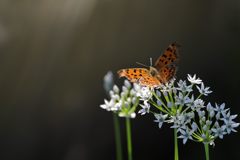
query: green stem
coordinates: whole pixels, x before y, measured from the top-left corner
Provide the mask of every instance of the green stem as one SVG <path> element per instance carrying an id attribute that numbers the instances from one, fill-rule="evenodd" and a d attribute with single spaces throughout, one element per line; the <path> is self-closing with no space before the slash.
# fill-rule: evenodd
<path id="1" fill-rule="evenodd" d="M 163 107 L 164 107 L 165 111 L 169 112 L 167 113 L 171 113 L 171 112 L 165 104 L 160 97 L 157 96 L 155 92 L 152 92 L 152 93 L 155 97 L 155 98 L 161 102 Z M 158 109 L 159 109 L 159 108 L 158 107 Z M 160 110 L 161 110 L 161 109 L 160 108 Z"/>
<path id="2" fill-rule="evenodd" d="M 207 143 L 205 144 L 204 145 L 205 152 L 206 160 L 209 160 L 209 144 Z"/>
<path id="3" fill-rule="evenodd" d="M 115 143 L 116 147 L 115 145 L 116 149 L 116 160 L 122 160 L 122 146 L 121 141 L 120 128 L 120 124 L 118 116 L 116 113 L 113 113 L 114 128 L 115 134 Z"/>
<path id="4" fill-rule="evenodd" d="M 149 102 L 155 107 L 161 111 L 167 114 L 168 112 L 161 107 L 163 106 L 158 106 L 157 104 L 150 100 Z"/>
<path id="5" fill-rule="evenodd" d="M 178 149 L 178 141 L 177 134 L 177 130 L 175 127 L 174 132 L 174 160 L 179 160 Z"/>
<path id="6" fill-rule="evenodd" d="M 131 133 L 131 129 L 130 118 L 128 117 L 126 117 L 126 129 L 127 143 L 128 156 L 128 160 L 132 160 L 132 146 Z"/>

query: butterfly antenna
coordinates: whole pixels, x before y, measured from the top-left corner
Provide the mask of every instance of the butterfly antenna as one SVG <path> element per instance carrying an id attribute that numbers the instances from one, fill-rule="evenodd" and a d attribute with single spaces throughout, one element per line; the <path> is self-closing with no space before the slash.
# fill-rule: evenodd
<path id="1" fill-rule="evenodd" d="M 150 66 L 154 65 L 152 63 L 152 58 L 150 56 Z"/>
<path id="2" fill-rule="evenodd" d="M 142 63 L 138 62 L 135 62 L 138 64 L 145 67 L 150 67 Z"/>

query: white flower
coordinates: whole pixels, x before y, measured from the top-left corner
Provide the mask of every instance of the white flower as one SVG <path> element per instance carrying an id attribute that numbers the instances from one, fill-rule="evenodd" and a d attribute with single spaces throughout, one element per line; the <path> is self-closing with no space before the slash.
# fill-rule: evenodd
<path id="1" fill-rule="evenodd" d="M 193 132 L 197 130 L 198 128 L 198 126 L 194 121 L 191 125 L 191 127 L 193 131 Z"/>
<path id="2" fill-rule="evenodd" d="M 134 112 L 130 114 L 130 118 L 135 118 L 136 117 L 136 113 Z"/>
<path id="3" fill-rule="evenodd" d="M 178 84 L 177 82 L 178 86 L 176 89 L 184 93 L 185 92 L 192 92 L 193 91 L 192 86 L 193 85 L 187 85 L 186 81 L 184 80 L 185 81 L 179 80 Z"/>
<path id="4" fill-rule="evenodd" d="M 140 99 L 140 100 L 145 101 L 151 99 L 152 95 L 152 93 L 149 87 L 140 87 L 142 88 L 138 90 L 136 95 L 141 98 Z"/>
<path id="5" fill-rule="evenodd" d="M 177 128 L 179 131 L 179 129 L 184 127 L 185 126 L 187 122 L 185 121 L 185 117 L 184 113 L 178 113 L 174 116 L 171 116 L 171 119 L 167 122 L 173 123 L 173 125 L 169 128 Z"/>
<path id="6" fill-rule="evenodd" d="M 150 108 L 150 104 L 148 103 L 146 102 L 148 101 L 144 101 L 144 105 L 140 104 L 141 108 L 142 107 L 141 111 L 140 109 L 138 113 L 142 115 L 146 115 L 144 114 L 149 113 Z"/>
<path id="7" fill-rule="evenodd" d="M 178 105 L 183 106 L 183 105 L 188 103 L 192 101 L 191 100 L 188 96 L 184 96 L 180 91 L 178 96 L 175 96 L 175 102 L 176 100 L 175 104 Z"/>
<path id="8" fill-rule="evenodd" d="M 205 107 L 204 102 L 202 99 L 197 99 L 193 102 L 193 106 L 191 106 L 192 110 L 198 110 Z"/>
<path id="9" fill-rule="evenodd" d="M 218 137 L 221 139 L 223 139 L 223 137 L 226 133 L 225 128 L 224 126 L 219 127 L 221 126 L 217 126 L 216 129 L 214 126 L 211 130 L 213 133 L 213 135 L 215 138 Z"/>
<path id="10" fill-rule="evenodd" d="M 126 81 L 125 79 L 124 84 L 127 88 L 131 88 L 131 84 L 127 79 Z"/>
<path id="11" fill-rule="evenodd" d="M 117 85 L 114 85 L 113 88 L 114 93 L 119 93 L 119 89 Z"/>
<path id="12" fill-rule="evenodd" d="M 226 113 L 229 109 L 230 108 L 225 109 L 225 103 L 223 103 L 219 106 L 216 102 L 215 104 L 215 108 L 214 109 L 218 114 L 222 113 L 220 114 L 225 115 Z"/>
<path id="13" fill-rule="evenodd" d="M 116 104 L 115 102 L 115 105 L 111 107 L 111 111 L 117 111 L 121 109 L 123 103 L 121 99 L 120 102 L 119 100 Z"/>
<path id="14" fill-rule="evenodd" d="M 164 84 L 161 84 L 160 86 L 160 90 L 163 92 L 171 92 L 174 88 L 175 90 L 174 83 L 176 79 L 174 78 L 173 77 L 170 81 Z"/>
<path id="15" fill-rule="evenodd" d="M 102 104 L 99 106 L 103 109 L 108 110 L 106 111 L 111 111 L 112 109 L 110 108 L 114 107 L 115 104 L 113 100 L 107 101 L 105 98 L 104 100 L 104 104 Z"/>
<path id="16" fill-rule="evenodd" d="M 196 74 L 193 75 L 193 78 L 189 73 L 187 78 L 190 83 L 195 84 L 201 84 L 202 82 L 203 81 L 199 78 L 196 79 Z"/>
<path id="17" fill-rule="evenodd" d="M 210 89 L 210 87 L 206 87 L 205 89 L 204 83 L 201 83 L 201 88 L 197 86 L 197 88 L 201 94 L 206 95 L 204 96 L 208 96 L 208 94 L 212 93 L 212 91 L 208 89 Z"/>
<path id="18" fill-rule="evenodd" d="M 231 123 L 235 123 L 233 120 L 237 117 L 236 113 L 235 115 L 230 115 L 230 111 L 226 112 L 228 113 L 223 113 L 223 118 L 221 118 L 222 122 L 223 120 L 225 124 Z"/>
<path id="19" fill-rule="evenodd" d="M 192 135 L 194 131 L 193 130 L 189 130 L 188 128 L 184 129 L 181 129 L 179 130 L 181 135 L 177 138 L 182 138 L 183 140 L 183 144 L 187 144 L 186 143 L 188 139 L 192 140 L 192 138 L 193 140 Z"/>
<path id="20" fill-rule="evenodd" d="M 165 119 L 169 116 L 166 114 L 164 115 L 160 113 L 161 114 L 154 114 L 154 115 L 156 119 L 155 118 L 154 122 L 158 123 L 158 126 L 160 129 L 165 121 Z"/>

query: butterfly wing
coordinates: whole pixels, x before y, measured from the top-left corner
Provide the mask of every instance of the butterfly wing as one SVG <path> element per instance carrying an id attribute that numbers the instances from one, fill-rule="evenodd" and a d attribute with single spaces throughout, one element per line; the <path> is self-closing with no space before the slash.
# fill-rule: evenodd
<path id="1" fill-rule="evenodd" d="M 160 84 L 159 80 L 155 77 L 153 77 L 150 73 L 148 69 L 142 68 L 130 68 L 128 69 L 122 69 L 118 71 L 119 78 L 120 77 L 126 77 L 129 81 L 134 83 L 138 83 L 143 86 L 154 87 L 159 86 Z"/>
<path id="2" fill-rule="evenodd" d="M 176 73 L 177 67 L 176 68 L 176 63 L 178 60 L 178 47 L 181 46 L 176 43 L 173 43 L 168 46 L 168 47 L 164 52 L 157 60 L 154 67 L 157 69 L 158 73 L 157 77 L 160 81 L 161 83 L 165 83 L 169 81 L 169 80 L 173 78 Z"/>
<path id="3" fill-rule="evenodd" d="M 177 70 L 177 68 L 175 64 L 169 64 L 171 65 L 164 66 L 161 68 L 157 77 L 160 81 L 161 83 L 165 83 L 172 79 L 175 75 Z"/>
<path id="4" fill-rule="evenodd" d="M 178 59 L 178 47 L 181 46 L 176 43 L 171 43 L 173 44 L 170 44 L 166 50 L 164 52 L 157 60 L 155 63 L 154 67 L 159 71 L 160 71 L 162 67 L 167 66 L 171 64 L 176 62 Z"/>
<path id="5" fill-rule="evenodd" d="M 140 78 L 148 76 L 149 72 L 147 69 L 143 68 L 130 68 L 126 69 L 122 69 L 118 71 L 119 78 L 120 77 L 125 77 L 130 81 L 134 83 L 138 81 Z"/>
<path id="6" fill-rule="evenodd" d="M 150 76 L 143 77 L 139 79 L 139 84 L 142 86 L 146 86 L 152 88 L 154 88 L 160 86 L 161 82 L 160 84 L 159 78 L 158 80 L 157 78 L 150 75 Z"/>

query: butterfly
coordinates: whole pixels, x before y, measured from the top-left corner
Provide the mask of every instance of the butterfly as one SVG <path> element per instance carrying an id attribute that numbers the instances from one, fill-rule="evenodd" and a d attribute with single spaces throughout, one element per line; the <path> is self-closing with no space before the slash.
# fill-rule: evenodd
<path id="1" fill-rule="evenodd" d="M 180 45 L 175 42 L 170 44 L 164 52 L 156 61 L 154 65 L 155 66 L 150 66 L 149 69 L 145 68 L 132 68 L 122 69 L 118 71 L 119 78 L 120 77 L 126 77 L 130 82 L 137 83 L 142 86 L 146 86 L 151 88 L 155 88 L 160 86 L 161 84 L 165 84 L 175 76 L 177 68 L 176 65 L 177 60 L 178 62 L 178 49 Z"/>

